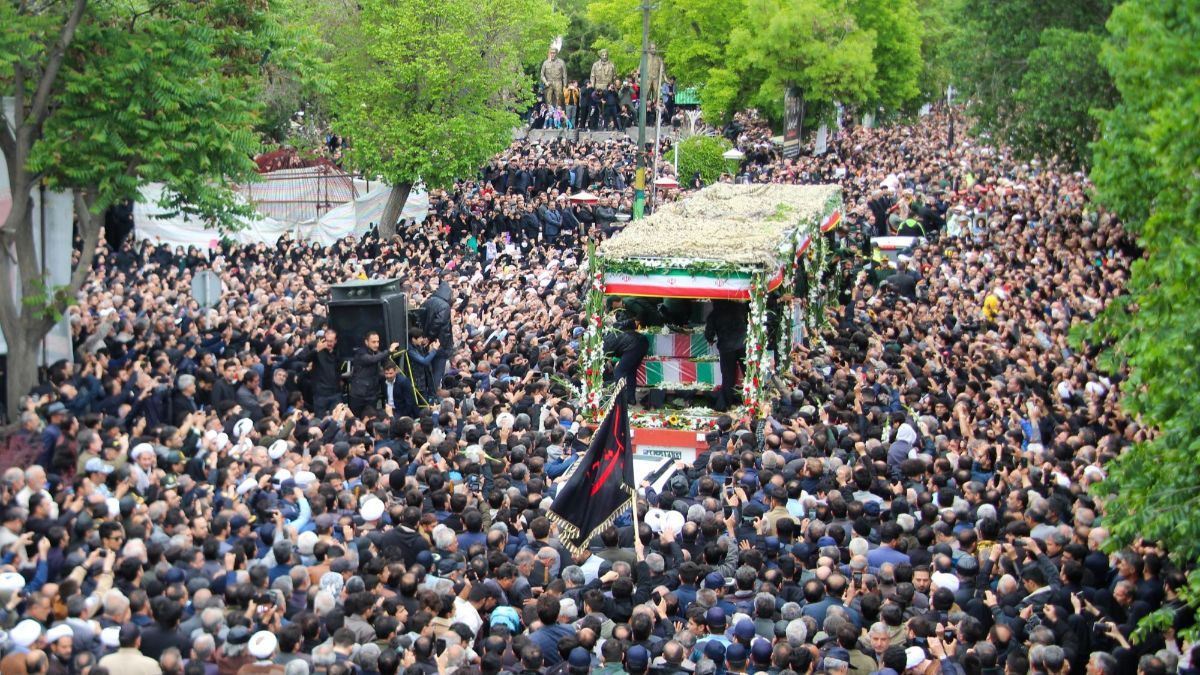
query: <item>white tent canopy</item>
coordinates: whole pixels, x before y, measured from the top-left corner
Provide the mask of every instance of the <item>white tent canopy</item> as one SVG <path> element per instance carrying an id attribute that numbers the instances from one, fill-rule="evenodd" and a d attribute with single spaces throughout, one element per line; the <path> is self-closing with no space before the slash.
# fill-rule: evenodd
<path id="1" fill-rule="evenodd" d="M 164 187 L 161 183 L 146 185 L 141 191 L 142 201 L 135 204 L 133 214 L 135 235 L 138 239 L 175 246 L 195 246 L 203 250 L 218 247 L 223 235 L 243 244 L 262 243 L 273 244 L 286 232 L 292 232 L 296 238 L 328 245 L 348 235 L 360 236 L 379 221 L 391 192 L 391 187 L 380 185 L 360 198 L 346 202 L 330 210 L 317 220 L 300 223 L 289 223 L 271 218 L 241 219 L 241 230 L 224 234 L 196 219 L 180 214 L 162 218 L 165 211 L 158 205 Z M 428 194 L 424 191 L 413 188 L 400 216 L 411 221 L 421 222 L 427 217 L 429 206 Z"/>

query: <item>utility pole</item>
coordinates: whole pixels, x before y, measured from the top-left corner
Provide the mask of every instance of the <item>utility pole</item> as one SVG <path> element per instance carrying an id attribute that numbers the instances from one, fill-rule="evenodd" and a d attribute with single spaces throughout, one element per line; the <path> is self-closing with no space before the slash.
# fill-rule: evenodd
<path id="1" fill-rule="evenodd" d="M 637 168 L 635 183 L 635 195 L 633 213 L 633 219 L 640 219 L 644 214 L 646 196 L 645 192 L 646 184 L 646 163 L 645 158 L 647 101 L 646 99 L 651 5 L 649 0 L 644 0 L 641 6 L 642 14 L 642 50 L 639 73 L 639 94 Z"/>

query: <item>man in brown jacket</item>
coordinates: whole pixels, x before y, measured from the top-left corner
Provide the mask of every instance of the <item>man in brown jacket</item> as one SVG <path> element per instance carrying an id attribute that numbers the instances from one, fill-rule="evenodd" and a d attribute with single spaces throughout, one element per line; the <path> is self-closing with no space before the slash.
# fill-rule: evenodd
<path id="1" fill-rule="evenodd" d="M 119 634 L 119 648 L 117 652 L 103 657 L 99 663 L 100 667 L 105 668 L 108 672 L 123 675 L 161 675 L 162 671 L 158 663 L 140 652 L 141 630 L 137 625 L 131 622 L 126 622 L 121 626 Z"/>

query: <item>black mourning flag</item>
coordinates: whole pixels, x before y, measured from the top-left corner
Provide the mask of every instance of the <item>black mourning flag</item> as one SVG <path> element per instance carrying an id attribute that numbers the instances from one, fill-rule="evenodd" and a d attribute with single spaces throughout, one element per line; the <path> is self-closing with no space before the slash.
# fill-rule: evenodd
<path id="1" fill-rule="evenodd" d="M 572 552 L 578 553 L 587 548 L 591 539 L 614 521 L 616 517 L 632 506 L 634 493 L 634 476 L 627 407 L 622 396 L 616 401 L 597 430 L 586 453 L 574 463 L 567 481 L 559 489 L 548 515 L 550 519 L 559 526 L 561 543 Z"/>

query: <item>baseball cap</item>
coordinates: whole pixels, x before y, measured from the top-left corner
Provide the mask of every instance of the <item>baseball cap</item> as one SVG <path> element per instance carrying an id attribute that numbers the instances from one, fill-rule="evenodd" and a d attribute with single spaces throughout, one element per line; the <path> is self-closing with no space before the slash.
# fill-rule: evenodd
<path id="1" fill-rule="evenodd" d="M 725 658 L 727 663 L 736 665 L 745 663 L 747 661 L 748 653 L 745 647 L 739 643 L 732 643 L 726 650 Z"/>
<path id="2" fill-rule="evenodd" d="M 755 634 L 755 628 L 753 622 L 747 619 L 742 619 L 735 624 L 733 632 L 734 637 L 740 640 L 749 640 L 753 638 Z"/>
<path id="3" fill-rule="evenodd" d="M 626 655 L 626 664 L 628 668 L 637 670 L 646 669 L 649 665 L 650 655 L 646 648 L 640 645 L 634 645 L 628 651 Z"/>
<path id="4" fill-rule="evenodd" d="M 767 640 L 760 638 L 753 641 L 751 648 L 751 657 L 754 662 L 760 664 L 769 664 L 772 656 L 772 644 Z"/>
<path id="5" fill-rule="evenodd" d="M 705 616 L 705 621 L 709 628 L 719 628 L 723 630 L 726 625 L 726 618 L 724 610 L 718 607 L 713 607 L 708 610 Z"/>
<path id="6" fill-rule="evenodd" d="M 703 651 L 704 656 L 714 661 L 722 662 L 724 660 L 726 649 L 724 644 L 716 640 L 710 640 L 705 643 Z"/>
<path id="7" fill-rule="evenodd" d="M 704 579 L 704 587 L 710 589 L 715 589 L 725 587 L 725 578 L 718 572 L 709 572 Z"/>
<path id="8" fill-rule="evenodd" d="M 588 652 L 583 647 L 576 647 L 571 650 L 568 659 L 568 665 L 577 668 L 584 668 L 591 666 L 591 658 Z"/>

